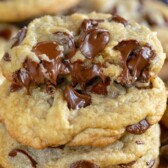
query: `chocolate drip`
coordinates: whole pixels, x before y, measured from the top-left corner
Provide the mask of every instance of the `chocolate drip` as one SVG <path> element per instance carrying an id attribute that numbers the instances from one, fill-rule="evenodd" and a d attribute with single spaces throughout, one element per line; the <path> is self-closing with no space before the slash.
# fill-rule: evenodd
<path id="1" fill-rule="evenodd" d="M 133 125 L 127 126 L 126 130 L 131 133 L 134 134 L 140 135 L 141 134 L 145 133 L 146 131 L 150 126 L 150 125 L 147 120 L 143 119 L 145 120 L 143 120 L 138 123 Z"/>
<path id="2" fill-rule="evenodd" d="M 14 42 L 14 43 L 11 48 L 18 46 L 20 43 L 21 45 L 21 43 L 24 39 L 26 35 L 27 31 L 27 28 L 25 27 L 21 29 L 16 36 L 16 37 L 13 38 Z"/>
<path id="3" fill-rule="evenodd" d="M 120 51 L 122 60 L 123 70 L 121 74 L 121 83 L 125 85 L 128 84 L 134 83 L 135 81 L 140 80 L 147 82 L 148 81 L 150 77 L 148 71 L 148 67 L 149 69 L 150 62 L 155 56 L 155 54 L 149 45 L 147 44 L 143 46 L 142 46 L 135 40 L 129 40 L 125 41 L 122 41 L 116 46 L 113 48 Z"/>
<path id="4" fill-rule="evenodd" d="M 37 163 L 26 151 L 25 151 L 21 149 L 13 149 L 9 154 L 10 157 L 16 157 L 18 152 L 19 153 L 20 153 L 26 156 L 27 156 L 27 157 L 30 161 L 33 168 L 36 168 L 37 166 L 36 167 Z"/>
<path id="5" fill-rule="evenodd" d="M 128 21 L 123 18 L 120 16 L 117 15 L 112 17 L 112 21 L 116 21 L 115 22 L 123 24 L 125 26 L 129 25 L 128 24 Z"/>
<path id="6" fill-rule="evenodd" d="M 79 109 L 83 107 L 85 107 L 91 104 L 91 96 L 86 94 L 81 94 L 77 92 L 74 88 L 70 86 L 66 86 L 65 93 L 65 98 L 68 103 L 68 107 L 71 109 Z"/>
<path id="7" fill-rule="evenodd" d="M 83 161 L 78 161 L 74 163 L 73 162 L 70 166 L 70 168 L 98 168 L 100 167 L 95 164 L 89 161 L 81 160 Z"/>
<path id="8" fill-rule="evenodd" d="M 79 39 L 79 47 L 81 52 L 86 58 L 90 59 L 96 56 L 101 52 L 102 52 L 108 43 L 110 39 L 110 35 L 108 31 L 103 29 L 98 28 L 98 22 L 101 22 L 101 19 L 100 21 L 94 20 L 84 20 L 81 27 L 81 33 Z"/>

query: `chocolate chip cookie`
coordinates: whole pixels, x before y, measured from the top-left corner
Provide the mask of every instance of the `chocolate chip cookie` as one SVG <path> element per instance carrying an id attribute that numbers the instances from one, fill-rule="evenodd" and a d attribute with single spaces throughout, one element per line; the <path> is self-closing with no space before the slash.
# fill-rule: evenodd
<path id="1" fill-rule="evenodd" d="M 163 114 L 166 104 L 166 98 L 165 87 L 162 81 L 156 77 L 163 64 L 165 56 L 155 34 L 148 29 L 135 23 L 132 23 L 120 17 L 114 17 L 111 15 L 92 13 L 87 15 L 77 14 L 65 17 L 55 17 L 47 16 L 33 21 L 29 26 L 22 29 L 15 38 L 11 40 L 6 50 L 6 54 L 2 59 L 1 64 L 3 72 L 7 80 L 0 88 L 1 95 L 0 100 L 0 113 L 7 128 L 13 138 L 26 145 L 29 145 L 35 148 L 43 148 L 49 146 L 58 146 L 66 143 L 70 146 L 105 146 L 117 140 L 126 131 L 136 134 L 142 134 L 153 124 L 157 123 Z"/>
<path id="2" fill-rule="evenodd" d="M 48 148 L 41 150 L 37 150 L 20 144 L 11 138 L 2 124 L 0 124 L 0 165 L 5 168 L 59 168 L 85 168 L 83 167 L 92 168 L 124 168 L 129 166 L 129 168 L 154 168 L 154 165 L 157 165 L 157 161 L 159 146 L 159 137 L 160 133 L 159 126 L 155 125 L 148 129 L 144 134 L 140 135 L 135 135 L 128 133 L 125 135 L 118 141 L 106 147 L 99 148 L 93 147 L 73 147 L 61 146 L 53 148 Z"/>
<path id="3" fill-rule="evenodd" d="M 79 0 L 70 0 L 66 1 L 60 0 L 46 0 L 48 1 L 40 0 L 1 0 L 0 3 L 0 21 L 3 22 L 16 22 L 42 15 L 47 14 L 54 14 L 60 12 L 69 8 L 72 7 L 77 4 Z"/>

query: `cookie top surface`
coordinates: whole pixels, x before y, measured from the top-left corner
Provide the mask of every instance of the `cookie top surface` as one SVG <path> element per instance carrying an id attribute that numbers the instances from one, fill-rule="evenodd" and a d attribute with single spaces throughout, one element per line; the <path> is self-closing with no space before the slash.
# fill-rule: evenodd
<path id="1" fill-rule="evenodd" d="M 78 167 L 83 168 L 87 166 L 93 168 L 119 168 L 122 166 L 130 165 L 133 168 L 141 168 L 142 165 L 146 168 L 149 163 L 152 164 L 158 155 L 160 130 L 158 125 L 154 125 L 143 134 L 141 135 L 135 135 L 127 133 L 118 141 L 113 144 L 106 147 L 101 148 L 89 147 L 71 147 L 63 146 L 56 148 L 47 148 L 43 150 L 36 150 L 29 147 L 24 146 L 18 143 L 10 137 L 3 125 L 1 123 L 0 128 L 0 146 L 1 144 L 0 153 L 0 163 L 2 167 L 9 168 L 17 168 L 21 167 L 30 168 L 74 168 Z"/>
<path id="2" fill-rule="evenodd" d="M 125 85 L 133 83 L 137 81 L 143 81 L 147 82 L 152 78 L 156 77 L 162 66 L 165 58 L 161 45 L 157 38 L 155 33 L 152 32 L 148 29 L 135 23 L 130 23 L 122 18 L 104 14 L 91 13 L 87 15 L 77 14 L 65 17 L 54 17 L 48 16 L 36 19 L 29 24 L 28 28 L 23 28 L 14 39 L 11 40 L 5 51 L 11 58 L 10 62 L 2 59 L 1 64 L 3 72 L 8 80 L 12 80 L 13 76 L 16 71 L 32 68 L 32 64 L 36 64 L 39 66 L 43 66 L 44 71 L 56 78 L 55 69 L 52 73 L 53 69 L 50 64 L 54 64 L 53 61 L 61 66 L 60 70 L 62 74 L 69 74 L 69 70 L 72 75 L 76 71 L 80 72 L 84 69 L 88 69 L 87 73 L 92 73 L 91 76 L 100 76 L 103 80 L 104 76 L 112 78 L 116 81 Z M 33 72 L 28 72 L 31 76 L 32 80 L 38 81 L 38 83 L 41 83 L 36 76 Z M 90 79 L 80 80 L 82 83 L 86 83 Z M 77 79 L 73 79 L 73 82 L 78 82 Z M 44 78 L 48 80 L 46 73 Z M 52 83 L 56 83 L 50 79 L 49 79 Z M 42 71 L 40 67 L 39 71 Z M 78 67 L 83 67 L 83 69 Z"/>
<path id="3" fill-rule="evenodd" d="M 28 27 L 23 29 L 19 33 L 9 44 L 6 49 L 6 53 L 1 62 L 2 69 L 5 76 L 10 82 L 5 82 L 1 88 L 0 107 L 1 105 L 0 113 L 5 123 L 10 134 L 20 142 L 38 148 L 43 148 L 47 146 L 56 146 L 67 143 L 72 146 L 82 145 L 103 146 L 115 141 L 124 133 L 127 126 L 141 122 L 147 126 L 154 124 L 159 121 L 165 109 L 166 101 L 166 96 L 164 84 L 159 78 L 154 79 L 163 64 L 164 56 L 161 46 L 154 33 L 146 28 L 134 23 L 130 23 L 122 18 L 101 14 L 93 13 L 88 15 L 76 14 L 66 17 L 53 17 L 47 16 L 32 22 Z M 109 137 L 108 141 L 102 139 L 105 135 Z M 120 118 L 119 123 L 117 118 Z"/>
<path id="4" fill-rule="evenodd" d="M 36 16 L 40 16 L 46 14 L 55 14 L 59 12 L 61 12 L 76 5 L 79 1 L 80 0 L 69 0 L 64 2 L 63 0 L 50 0 L 46 1 L 40 0 L 2 0 L 4 1 L 0 1 L 0 21 L 3 22 L 16 22 L 24 20 L 35 17 Z"/>

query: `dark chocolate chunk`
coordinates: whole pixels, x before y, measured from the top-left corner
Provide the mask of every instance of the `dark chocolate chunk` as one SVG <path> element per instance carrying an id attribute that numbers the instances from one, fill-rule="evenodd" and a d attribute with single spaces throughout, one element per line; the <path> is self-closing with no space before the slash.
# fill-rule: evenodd
<path id="1" fill-rule="evenodd" d="M 37 164 L 37 162 L 25 151 L 21 149 L 13 149 L 9 154 L 10 157 L 16 157 L 18 152 L 19 153 L 20 153 L 26 156 L 27 156 L 27 157 L 31 162 L 32 167 L 34 168 L 38 167 L 36 166 Z"/>
<path id="2" fill-rule="evenodd" d="M 89 30 L 97 27 L 100 21 L 101 22 L 104 20 L 97 20 L 89 19 L 85 19 L 82 23 L 81 28 L 81 32 L 85 32 Z"/>
<path id="3" fill-rule="evenodd" d="M 59 57 L 63 56 L 63 52 L 57 48 L 59 47 L 57 42 L 47 41 L 44 42 L 41 42 L 37 44 L 37 45 L 33 47 L 32 51 L 35 52 L 36 55 L 40 57 L 43 53 L 44 54 L 47 55 L 49 59 L 54 59 L 59 56 Z"/>
<path id="4" fill-rule="evenodd" d="M 129 25 L 128 24 L 128 21 L 123 18 L 120 16 L 117 15 L 112 17 L 112 21 L 116 21 L 115 22 L 123 24 L 125 26 Z"/>
<path id="5" fill-rule="evenodd" d="M 147 120 L 143 119 L 145 120 L 143 120 L 138 123 L 133 125 L 127 126 L 126 130 L 131 133 L 134 134 L 135 134 L 139 135 L 144 133 L 150 126 L 150 125 Z"/>
<path id="6" fill-rule="evenodd" d="M 91 104 L 91 96 L 86 94 L 81 94 L 77 92 L 74 88 L 70 86 L 66 86 L 64 95 L 66 100 L 68 103 L 68 107 L 71 109 L 79 109 L 83 107 L 85 107 Z"/>
<path id="7" fill-rule="evenodd" d="M 31 60 L 32 59 L 27 58 L 23 64 L 23 66 L 28 74 L 29 74 L 30 78 L 30 82 L 33 83 L 40 84 L 44 83 L 45 80 L 44 73 L 42 70 L 42 66 L 40 64 L 36 62 Z"/>
<path id="8" fill-rule="evenodd" d="M 121 41 L 118 45 L 114 47 L 114 49 L 119 50 L 121 54 L 121 58 L 123 69 L 122 73 L 121 74 L 121 83 L 125 85 L 126 84 L 131 84 L 138 80 L 141 80 L 146 82 L 148 81 L 150 77 L 148 71 L 148 67 L 149 69 L 151 58 L 152 60 L 155 56 L 155 54 L 154 52 L 148 44 L 142 46 L 135 40 L 128 40 L 126 41 Z"/>
<path id="9" fill-rule="evenodd" d="M 29 90 L 31 81 L 29 74 L 28 75 L 27 71 L 23 71 L 19 70 L 15 72 L 14 71 L 12 78 L 13 76 L 13 85 L 12 83 L 10 91 L 12 92 L 13 91 L 18 90 L 22 87 L 25 87 L 27 90 L 29 94 Z"/>
<path id="10" fill-rule="evenodd" d="M 57 83 L 58 74 L 59 75 L 65 75 L 69 73 L 69 69 L 63 64 L 59 58 L 58 58 L 54 60 L 53 60 L 50 62 L 46 61 L 42 61 L 42 64 L 43 66 L 46 70 L 46 74 L 45 75 L 48 80 L 52 83 L 56 85 Z"/>
<path id="11" fill-rule="evenodd" d="M 136 161 L 132 161 L 132 162 L 125 164 L 120 164 L 119 166 L 122 168 L 129 168 L 136 163 Z"/>
<path id="12" fill-rule="evenodd" d="M 155 160 L 151 160 L 145 164 L 150 168 L 152 168 L 154 166 L 155 162 Z"/>
<path id="13" fill-rule="evenodd" d="M 85 57 L 90 59 L 94 57 L 104 50 L 104 49 L 108 43 L 110 39 L 110 35 L 108 31 L 103 29 L 101 29 L 97 27 L 99 22 L 101 22 L 101 19 L 100 21 L 96 20 L 84 20 L 81 27 L 81 34 L 79 38 L 79 47 L 81 52 Z"/>
<path id="14" fill-rule="evenodd" d="M 11 60 L 11 56 L 7 53 L 5 53 L 3 57 L 3 60 L 7 62 L 10 62 Z"/>
<path id="15" fill-rule="evenodd" d="M 17 34 L 16 37 L 13 38 L 14 42 L 14 43 L 11 48 L 18 46 L 24 39 L 26 35 L 27 31 L 27 27 L 22 28 Z"/>
<path id="16" fill-rule="evenodd" d="M 70 167 L 71 168 L 98 168 L 100 167 L 95 164 L 89 161 L 81 160 L 82 161 L 78 161 L 76 162 L 71 164 Z"/>
<path id="17" fill-rule="evenodd" d="M 55 34 L 54 32 L 55 40 L 58 44 L 63 46 L 64 48 L 64 55 L 66 58 L 70 58 L 75 54 L 76 50 L 75 42 L 73 37 L 69 34 L 65 32 L 56 32 Z"/>
<path id="18" fill-rule="evenodd" d="M 92 86 L 91 86 L 89 91 L 93 93 L 95 93 L 101 95 L 107 95 L 108 93 L 107 87 L 110 85 L 110 80 L 108 77 L 105 81 L 104 83 L 102 80 L 100 80 L 97 82 L 95 82 L 95 85 L 93 82 Z"/>
<path id="19" fill-rule="evenodd" d="M 86 66 L 83 61 L 78 61 L 72 64 L 70 69 L 73 82 L 78 83 L 82 85 L 86 84 L 88 82 L 95 77 L 100 77 L 104 82 L 105 77 L 102 73 L 102 70 L 103 66 L 98 64 L 91 64 L 90 66 Z"/>
<path id="20" fill-rule="evenodd" d="M 12 29 L 8 27 L 3 27 L 5 28 L 0 29 L 0 37 L 6 39 L 4 40 L 9 40 L 11 38 L 12 34 Z"/>

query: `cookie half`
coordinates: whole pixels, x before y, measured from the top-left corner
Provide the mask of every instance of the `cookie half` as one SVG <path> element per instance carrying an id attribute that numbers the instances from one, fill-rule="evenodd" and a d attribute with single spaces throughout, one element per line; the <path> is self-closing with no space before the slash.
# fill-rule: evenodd
<path id="1" fill-rule="evenodd" d="M 73 168 L 85 168 L 83 167 L 92 168 L 120 168 L 124 167 L 135 168 L 153 168 L 157 165 L 157 161 L 159 146 L 159 138 L 160 132 L 158 124 L 153 126 L 149 129 L 142 135 L 133 135 L 128 133 L 124 135 L 121 139 L 113 144 L 106 147 L 101 148 L 91 147 L 71 147 L 63 146 L 52 148 L 47 148 L 43 150 L 36 150 L 29 147 L 24 146 L 18 143 L 9 136 L 6 130 L 2 124 L 0 126 L 0 163 L 2 167 L 7 168 L 18 168 L 22 167 L 27 168 Z"/>

